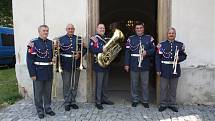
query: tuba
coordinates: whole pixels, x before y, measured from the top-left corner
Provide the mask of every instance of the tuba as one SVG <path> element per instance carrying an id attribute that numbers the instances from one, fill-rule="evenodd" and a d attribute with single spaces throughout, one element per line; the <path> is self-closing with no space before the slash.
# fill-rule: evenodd
<path id="1" fill-rule="evenodd" d="M 120 42 L 123 42 L 125 37 L 124 38 L 124 34 L 118 29 L 115 29 L 115 31 L 113 35 L 107 43 L 105 44 L 103 48 L 105 48 L 106 51 L 103 52 L 98 54 L 97 59 L 98 64 L 102 67 L 107 67 L 116 57 L 122 48 L 120 45 Z"/>

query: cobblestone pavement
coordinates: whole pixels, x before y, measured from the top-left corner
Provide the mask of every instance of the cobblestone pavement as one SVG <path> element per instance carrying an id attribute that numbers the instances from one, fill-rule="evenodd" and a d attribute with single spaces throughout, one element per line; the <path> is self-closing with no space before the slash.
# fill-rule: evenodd
<path id="1" fill-rule="evenodd" d="M 77 103 L 80 107 L 80 109 L 76 110 L 72 109 L 71 111 L 67 112 L 65 112 L 63 107 L 62 106 L 63 101 L 53 101 L 52 104 L 53 109 L 56 113 L 56 116 L 51 117 L 46 115 L 44 119 L 41 120 L 44 121 L 101 121 L 99 120 L 106 121 L 160 121 L 158 120 L 165 121 L 215 121 L 215 106 L 206 106 L 200 105 L 202 106 L 180 105 L 179 107 L 179 111 L 178 113 L 172 112 L 172 111 L 168 109 L 162 112 L 158 112 L 157 106 L 155 105 L 150 105 L 150 109 L 145 109 L 140 103 L 136 108 L 130 107 L 130 103 L 124 104 L 118 104 L 118 103 L 112 106 L 104 105 L 104 110 L 100 111 L 96 109 L 93 103 Z M 40 120 L 37 116 L 35 108 L 33 103 L 32 100 L 28 99 L 29 100 L 22 100 L 13 105 L 10 106 L 6 108 L 4 108 L 0 110 L 0 120 L 3 121 L 35 121 Z"/>

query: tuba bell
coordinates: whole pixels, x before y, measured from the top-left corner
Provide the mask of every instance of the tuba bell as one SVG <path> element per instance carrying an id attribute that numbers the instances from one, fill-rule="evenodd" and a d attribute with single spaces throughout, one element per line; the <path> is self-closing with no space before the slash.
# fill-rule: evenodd
<path id="1" fill-rule="evenodd" d="M 118 29 L 115 29 L 114 33 L 110 40 L 104 45 L 104 47 L 106 51 L 103 52 L 98 54 L 97 59 L 98 64 L 102 67 L 107 67 L 116 57 L 122 48 L 120 45 L 120 42 L 123 42 L 125 37 L 124 38 L 124 34 Z"/>

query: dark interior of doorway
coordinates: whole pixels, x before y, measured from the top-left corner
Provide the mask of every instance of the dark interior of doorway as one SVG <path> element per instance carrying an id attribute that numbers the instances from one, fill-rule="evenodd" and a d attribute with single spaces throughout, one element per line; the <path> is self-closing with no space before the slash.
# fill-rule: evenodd
<path id="1" fill-rule="evenodd" d="M 157 0 L 134 0 L 130 1 L 120 0 L 100 0 L 99 6 L 100 12 L 100 22 L 104 23 L 106 27 L 106 32 L 107 36 L 111 37 L 111 30 L 114 26 L 115 27 L 119 28 L 124 34 L 126 39 L 125 38 L 125 42 L 129 36 L 134 34 L 134 26 L 135 22 L 139 21 L 144 22 L 145 28 L 145 34 L 149 34 L 153 36 L 155 39 L 155 44 L 158 42 L 156 41 L 157 35 Z M 123 67 L 124 59 L 124 48 L 119 54 L 118 56 L 111 65 L 111 71 L 109 75 L 109 79 L 108 90 L 111 94 L 109 95 L 114 95 L 118 98 L 120 97 L 125 99 L 125 98 L 129 100 L 130 94 L 130 81 L 129 76 L 130 74 L 124 71 Z M 156 82 L 154 64 L 154 56 L 150 59 L 152 60 L 150 74 L 150 82 L 149 86 L 150 92 L 150 99 L 153 103 L 155 101 L 156 89 Z"/>

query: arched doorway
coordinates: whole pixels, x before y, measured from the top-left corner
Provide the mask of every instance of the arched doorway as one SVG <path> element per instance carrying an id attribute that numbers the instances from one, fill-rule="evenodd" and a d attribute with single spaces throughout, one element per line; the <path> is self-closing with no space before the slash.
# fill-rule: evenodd
<path id="1" fill-rule="evenodd" d="M 154 37 L 157 42 L 165 38 L 167 29 L 170 25 L 171 19 L 171 0 L 159 1 L 161 0 L 152 0 L 154 1 L 144 0 L 142 1 L 138 0 L 132 1 L 132 4 L 128 3 L 126 5 L 130 7 L 121 7 L 126 4 L 125 1 L 120 1 L 122 0 L 116 1 L 112 0 L 108 1 L 95 0 L 93 1 L 88 1 L 88 7 L 89 5 L 88 12 L 88 32 L 88 37 L 94 34 L 95 34 L 95 27 L 97 23 L 101 21 L 106 24 L 106 28 L 107 27 L 113 23 L 116 22 L 124 25 L 130 21 L 143 20 L 146 26 L 145 25 L 146 30 L 146 34 L 150 34 Z M 94 99 L 94 90 L 95 86 L 93 76 L 91 64 L 93 59 L 89 58 L 87 62 L 88 62 L 88 79 L 91 80 L 87 83 L 88 97 L 87 96 L 88 100 L 89 101 Z M 156 88 L 156 97 L 159 97 L 159 79 L 155 79 L 158 81 L 154 81 Z M 145 12 L 143 8 L 144 7 L 143 4 L 147 10 L 153 9 L 155 13 L 153 14 L 147 14 L 150 12 Z M 110 6 L 116 6 L 114 7 L 118 9 L 112 9 L 114 8 Z M 159 102 L 159 98 L 156 98 L 157 102 Z M 127 31 L 124 29 L 122 29 L 122 31 Z M 140 7 L 135 7 L 135 6 L 139 6 Z M 131 33 L 133 32 L 129 32 L 127 33 Z M 125 35 L 128 36 L 130 35 Z"/>
<path id="2" fill-rule="evenodd" d="M 134 26 L 135 22 L 139 21 L 144 22 L 145 30 L 145 34 L 149 34 L 153 36 L 155 39 L 157 36 L 157 28 L 156 30 L 157 24 L 157 0 L 135 0 L 131 2 L 127 1 L 119 0 L 117 1 L 113 0 L 110 0 L 106 1 L 100 1 L 100 5 L 99 9 L 100 13 L 100 22 L 104 23 L 106 26 L 106 32 L 108 36 L 110 31 L 113 25 L 117 26 L 124 34 L 125 36 L 125 41 L 126 43 L 127 38 L 132 35 L 135 34 L 134 31 Z M 130 79 L 129 73 L 127 73 L 123 70 L 124 62 L 124 48 L 125 43 L 122 44 L 123 48 L 123 49 L 119 54 L 115 61 L 110 65 L 111 67 L 111 71 L 109 75 L 110 78 L 108 88 L 110 95 L 113 100 L 119 100 L 115 98 L 118 98 L 124 99 L 128 101 L 129 101 L 130 93 Z M 155 90 L 156 86 L 155 79 L 156 81 L 155 76 L 154 71 L 155 73 L 154 64 L 154 57 L 151 58 L 151 62 L 150 81 L 150 97 L 151 102 L 154 102 L 156 92 Z M 154 43 L 157 43 L 156 39 Z M 138 89 L 141 90 L 141 88 Z"/>

